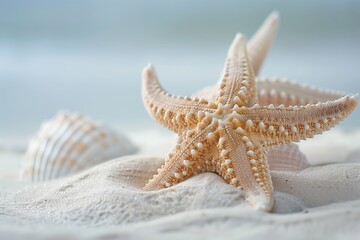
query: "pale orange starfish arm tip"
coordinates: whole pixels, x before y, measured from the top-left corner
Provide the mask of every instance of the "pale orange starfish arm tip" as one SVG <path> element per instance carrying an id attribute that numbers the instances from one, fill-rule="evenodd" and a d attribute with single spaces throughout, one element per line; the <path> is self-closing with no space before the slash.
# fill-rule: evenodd
<path id="1" fill-rule="evenodd" d="M 274 12 L 270 14 L 259 29 L 249 41 L 247 49 L 249 56 L 250 62 L 254 70 L 255 75 L 259 75 L 258 74 L 266 56 L 276 35 L 277 30 L 279 23 L 279 16 L 278 12 L 274 11 Z"/>
<path id="2" fill-rule="evenodd" d="M 149 64 L 143 71 L 143 78 L 142 91 L 143 101 L 147 109 L 151 116 L 164 126 L 180 134 L 179 129 L 184 128 L 188 129 L 194 127 L 204 116 L 199 112 L 214 112 L 213 106 L 206 100 L 204 99 L 185 97 L 177 97 L 170 94 L 163 89 L 159 82 L 154 68 Z"/>

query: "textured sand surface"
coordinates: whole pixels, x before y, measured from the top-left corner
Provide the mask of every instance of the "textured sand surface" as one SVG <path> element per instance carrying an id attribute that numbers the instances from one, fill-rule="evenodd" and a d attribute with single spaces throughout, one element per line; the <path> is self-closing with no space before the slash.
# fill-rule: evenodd
<path id="1" fill-rule="evenodd" d="M 318 138 L 300 143 L 300 147 L 305 153 L 313 166 L 299 172 L 281 171 L 271 170 L 275 191 L 275 205 L 271 214 L 251 209 L 244 200 L 244 193 L 225 183 L 218 175 L 211 173 L 201 174 L 173 187 L 156 192 L 144 192 L 141 188 L 162 163 L 163 158 L 147 156 L 163 156 L 172 147 L 175 137 L 157 132 L 141 132 L 132 135 L 132 140 L 140 147 L 143 155 L 125 157 L 107 162 L 72 176 L 44 183 L 32 184 L 20 183 L 16 181 L 21 158 L 19 153 L 4 152 L 0 153 L 0 239 L 155 239 L 327 239 L 356 239 L 360 234 L 360 132 L 347 133 L 334 131 Z"/>
<path id="2" fill-rule="evenodd" d="M 163 159 L 141 156 L 129 156 L 107 162 L 84 172 L 67 178 L 40 184 L 18 186 L 15 192 L 13 187 L 0 191 L 0 237 L 22 238 L 29 235 L 35 238 L 63 237 L 72 238 L 105 238 L 110 239 L 118 237 L 153 239 L 154 235 L 165 238 L 172 237 L 184 238 L 188 236 L 199 238 L 205 236 L 216 239 L 223 235 L 233 239 L 271 236 L 294 237 L 299 240 L 306 236 L 326 236 L 335 240 L 339 230 L 342 237 L 351 236 L 360 232 L 360 164 L 356 163 L 334 164 L 309 168 L 299 172 L 271 171 L 275 189 L 275 206 L 272 214 L 252 210 L 243 199 L 244 195 L 242 191 L 227 184 L 216 174 L 210 173 L 199 175 L 173 187 L 155 192 L 145 192 L 141 188 L 147 180 L 162 163 Z"/>

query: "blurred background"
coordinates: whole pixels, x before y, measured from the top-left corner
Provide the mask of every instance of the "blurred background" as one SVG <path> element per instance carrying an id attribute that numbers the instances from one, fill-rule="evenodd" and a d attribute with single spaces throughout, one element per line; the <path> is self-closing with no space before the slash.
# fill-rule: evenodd
<path id="1" fill-rule="evenodd" d="M 160 127 L 148 115 L 141 102 L 141 70 L 150 62 L 154 64 L 164 88 L 175 94 L 189 95 L 202 88 L 216 82 L 222 70 L 227 50 L 236 32 L 242 32 L 249 38 L 273 10 L 279 11 L 281 19 L 278 35 L 260 75 L 265 76 L 282 76 L 315 86 L 352 92 L 360 92 L 360 1 L 343 0 L 313 1 L 309 0 L 297 1 L 193 1 L 189 0 L 177 1 L 160 0 L 148 1 L 78 1 L 74 0 L 52 1 L 27 1 L 1 0 L 0 8 L 0 139 L 33 135 L 43 121 L 51 117 L 61 109 L 79 112 L 126 131 Z M 359 127 L 360 111 L 356 110 L 340 127 L 349 130 Z"/>

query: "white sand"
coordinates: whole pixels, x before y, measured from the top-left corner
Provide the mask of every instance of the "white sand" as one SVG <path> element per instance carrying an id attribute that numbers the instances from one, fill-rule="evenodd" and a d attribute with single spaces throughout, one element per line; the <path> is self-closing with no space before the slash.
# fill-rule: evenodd
<path id="1" fill-rule="evenodd" d="M 275 192 L 275 205 L 272 213 L 265 213 L 251 209 L 243 199 L 244 193 L 225 183 L 218 175 L 211 173 L 201 174 L 173 187 L 155 192 L 144 192 L 141 188 L 161 164 L 163 160 L 157 157 L 131 156 L 110 161 L 78 174 L 54 181 L 34 185 L 15 183 L 12 179 L 11 170 L 16 170 L 14 165 L 7 174 L 1 176 L 2 186 L 0 193 L 0 239 L 116 239 L 226 239 L 313 239 L 356 239 L 360 234 L 360 138 L 354 133 L 333 135 L 353 139 L 352 148 L 347 149 L 327 148 L 328 139 L 312 140 L 315 148 L 307 148 L 311 156 L 316 156 L 315 152 L 325 152 L 332 156 L 343 150 L 343 160 L 351 158 L 354 163 L 338 163 L 312 167 L 299 172 L 271 171 Z M 171 147 L 172 137 L 163 137 L 159 132 L 157 136 L 149 133 L 145 139 L 135 134 L 132 139 L 143 145 L 149 141 L 152 146 L 143 148 L 143 153 L 156 152 L 157 155 L 167 151 Z M 340 145 L 345 142 L 339 138 L 334 138 L 331 143 Z M 325 162 L 322 158 L 312 163 L 321 164 Z M 0 154 L 0 167 L 5 160 Z"/>

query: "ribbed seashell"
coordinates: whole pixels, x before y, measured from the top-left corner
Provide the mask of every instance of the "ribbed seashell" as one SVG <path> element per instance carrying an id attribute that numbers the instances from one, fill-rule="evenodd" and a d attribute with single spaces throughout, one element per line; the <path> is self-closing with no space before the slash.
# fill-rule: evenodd
<path id="1" fill-rule="evenodd" d="M 119 134 L 102 124 L 93 121 L 76 113 L 60 112 L 50 120 L 43 124 L 38 132 L 30 142 L 27 150 L 22 161 L 20 173 L 20 179 L 24 181 L 36 182 L 50 180 L 71 174 L 108 160 L 136 152 L 136 147 L 125 137 Z"/>
<path id="2" fill-rule="evenodd" d="M 267 154 L 269 167 L 270 170 L 291 171 L 300 171 L 307 168 L 311 166 L 306 157 L 300 150 L 297 144 L 293 143 L 287 145 L 283 145 L 274 149 L 269 150 Z"/>

